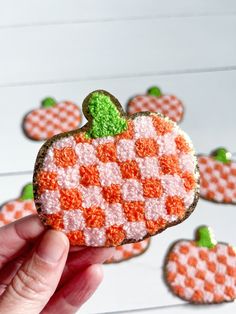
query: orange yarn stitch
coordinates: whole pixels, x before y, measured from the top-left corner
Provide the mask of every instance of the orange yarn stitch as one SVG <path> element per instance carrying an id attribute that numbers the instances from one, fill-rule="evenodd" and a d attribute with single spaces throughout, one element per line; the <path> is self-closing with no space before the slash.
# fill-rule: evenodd
<path id="1" fill-rule="evenodd" d="M 131 202 L 123 202 L 123 204 L 124 212 L 128 220 L 128 221 L 132 222 L 139 221 L 143 221 L 144 219 L 144 203 L 142 202 L 135 201 Z"/>
<path id="2" fill-rule="evenodd" d="M 73 148 L 71 147 L 65 147 L 61 149 L 58 149 L 54 148 L 54 161 L 57 167 L 66 167 L 73 166 L 76 164 L 77 158 L 76 154 Z"/>
<path id="3" fill-rule="evenodd" d="M 82 197 L 80 192 L 76 189 L 61 189 L 60 192 L 60 200 L 61 208 L 65 210 L 75 209 L 79 209 L 82 205 Z"/>
<path id="4" fill-rule="evenodd" d="M 141 138 L 136 140 L 135 145 L 136 152 L 138 156 L 143 158 L 146 157 L 155 157 L 158 152 L 158 145 L 154 139 L 145 138 Z"/>
<path id="5" fill-rule="evenodd" d="M 93 208 L 87 208 L 83 210 L 83 214 L 86 222 L 87 227 L 94 228 L 100 228 L 104 226 L 105 222 L 105 215 L 104 211 L 100 208 L 96 207 L 91 207 Z"/>

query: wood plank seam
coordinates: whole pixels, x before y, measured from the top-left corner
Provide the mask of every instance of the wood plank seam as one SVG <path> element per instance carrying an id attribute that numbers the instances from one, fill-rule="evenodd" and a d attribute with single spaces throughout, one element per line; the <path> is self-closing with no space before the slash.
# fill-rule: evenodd
<path id="1" fill-rule="evenodd" d="M 61 20 L 48 22 L 23 23 L 13 24 L 6 24 L 0 25 L 0 30 L 9 29 L 37 27 L 57 26 L 76 25 L 81 24 L 104 23 L 111 22 L 134 21 L 143 21 L 152 19 L 154 20 L 161 19 L 184 18 L 207 17 L 225 17 L 232 16 L 236 15 L 236 11 L 232 11 L 234 12 L 219 14 L 220 13 L 190 14 L 170 14 L 148 15 L 137 17 L 139 16 L 131 16 L 123 18 L 122 17 L 108 18 L 87 19 L 69 20 L 64 20 L 66 21 Z"/>
<path id="2" fill-rule="evenodd" d="M 29 86 L 40 85 L 51 85 L 68 83 L 88 81 L 93 80 L 91 81 L 109 80 L 116 79 L 135 78 L 139 77 L 162 76 L 177 75 L 190 74 L 194 74 L 203 73 L 236 71 L 236 65 L 231 65 L 229 66 L 222 66 L 216 67 L 202 68 L 196 69 L 196 68 L 171 71 L 168 70 L 164 71 L 147 72 L 133 73 L 126 73 L 119 75 L 114 75 L 100 76 L 102 75 L 91 77 L 77 78 L 61 79 L 63 80 L 58 79 L 33 81 L 13 82 L 1 83 L 0 88 L 13 87 Z"/>

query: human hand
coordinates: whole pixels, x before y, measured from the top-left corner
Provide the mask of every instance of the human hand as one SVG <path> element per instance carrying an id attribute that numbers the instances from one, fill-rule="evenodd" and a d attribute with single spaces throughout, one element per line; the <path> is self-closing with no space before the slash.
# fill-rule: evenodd
<path id="1" fill-rule="evenodd" d="M 66 236 L 61 232 L 53 230 L 45 230 L 39 219 L 36 215 L 32 215 L 0 228 L 0 313 L 17 314 L 59 313 L 68 314 L 74 313 L 94 292 L 102 280 L 102 273 L 100 264 L 110 257 L 112 253 L 112 249 L 98 248 L 83 248 L 73 247 L 69 250 L 69 242 Z"/>

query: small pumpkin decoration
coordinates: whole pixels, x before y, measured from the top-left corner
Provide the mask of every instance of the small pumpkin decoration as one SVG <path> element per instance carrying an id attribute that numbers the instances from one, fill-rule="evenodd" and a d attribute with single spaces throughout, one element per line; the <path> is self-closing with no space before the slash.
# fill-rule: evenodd
<path id="1" fill-rule="evenodd" d="M 25 185 L 23 189 L 20 197 L 14 200 L 7 202 L 1 206 L 0 211 L 0 227 L 7 224 L 12 222 L 18 219 L 37 212 L 36 211 L 36 210 L 33 198 L 33 187 L 31 183 L 26 185 Z"/>
<path id="2" fill-rule="evenodd" d="M 86 97 L 83 104 L 83 111 L 89 122 L 81 129 L 58 135 L 47 141 L 40 150 L 36 160 L 33 181 L 36 206 L 41 220 L 47 225 L 66 233 L 72 245 L 98 246 L 102 247 L 119 246 L 127 243 L 138 242 L 186 219 L 191 213 L 195 207 L 198 199 L 198 184 L 199 176 L 192 145 L 186 134 L 172 121 L 158 113 L 141 113 L 127 117 L 117 99 L 106 91 L 99 90 L 93 92 Z"/>
<path id="3" fill-rule="evenodd" d="M 55 99 L 49 97 L 42 100 L 42 107 L 34 110 L 27 114 L 24 119 L 23 124 L 23 128 L 25 133 L 30 139 L 38 141 L 49 139 L 53 136 L 62 132 L 66 132 L 77 128 L 81 122 L 81 114 L 80 110 L 76 104 L 70 101 L 65 101 L 57 103 Z"/>
<path id="4" fill-rule="evenodd" d="M 146 252 L 150 244 L 151 239 L 149 238 L 139 242 L 133 243 L 123 244 L 125 245 L 115 247 L 115 250 L 111 258 L 105 262 L 106 264 L 117 263 L 125 261 L 141 255 Z"/>
<path id="5" fill-rule="evenodd" d="M 129 114 L 133 114 L 139 112 L 147 111 L 152 112 L 159 112 L 172 120 L 178 124 L 182 119 L 184 114 L 184 107 L 182 102 L 176 96 L 172 95 L 164 95 L 158 87 L 154 86 L 149 89 L 148 90 L 146 95 L 139 95 L 131 99 L 128 104 L 127 110 Z"/>
<path id="6" fill-rule="evenodd" d="M 209 156 L 205 155 L 198 155 L 198 161 L 200 173 L 200 196 L 205 199 L 216 202 L 221 203 L 236 204 L 236 162 L 232 160 L 230 152 L 226 149 L 221 147 L 213 151 Z"/>
<path id="7" fill-rule="evenodd" d="M 167 256 L 165 266 L 165 275 L 166 281 L 172 292 L 177 296 L 192 303 L 203 304 L 220 303 L 232 301 L 236 298 L 236 250 L 231 245 L 223 243 L 218 243 L 214 240 L 212 232 L 210 228 L 205 226 L 200 226 L 197 231 L 197 240 L 180 240 L 175 243 L 170 250 Z"/>

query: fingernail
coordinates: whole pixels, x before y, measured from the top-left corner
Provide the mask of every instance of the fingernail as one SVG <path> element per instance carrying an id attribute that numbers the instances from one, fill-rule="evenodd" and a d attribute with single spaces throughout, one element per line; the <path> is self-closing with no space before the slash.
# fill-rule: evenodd
<path id="1" fill-rule="evenodd" d="M 57 263 L 62 257 L 66 249 L 68 249 L 68 241 L 66 237 L 63 233 L 57 231 L 51 230 L 50 230 L 45 233 L 37 249 L 37 253 L 41 259 L 45 260 L 47 262 L 53 263 Z"/>

